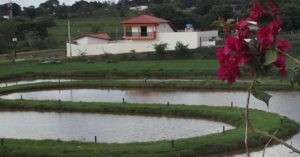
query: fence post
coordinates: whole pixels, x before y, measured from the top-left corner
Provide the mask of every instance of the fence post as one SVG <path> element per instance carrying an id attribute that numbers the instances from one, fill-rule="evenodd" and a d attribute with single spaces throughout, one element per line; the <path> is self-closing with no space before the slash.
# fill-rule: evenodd
<path id="1" fill-rule="evenodd" d="M 123 98 L 122 103 L 125 104 L 125 98 Z"/>
<path id="2" fill-rule="evenodd" d="M 225 132 L 225 126 L 223 126 L 223 135 Z"/>
<path id="3" fill-rule="evenodd" d="M 233 102 L 231 100 L 231 108 L 233 108 Z"/>
<path id="4" fill-rule="evenodd" d="M 95 144 L 97 144 L 97 136 L 94 137 Z"/>
<path id="5" fill-rule="evenodd" d="M 4 138 L 1 138 L 1 146 L 4 146 Z"/>

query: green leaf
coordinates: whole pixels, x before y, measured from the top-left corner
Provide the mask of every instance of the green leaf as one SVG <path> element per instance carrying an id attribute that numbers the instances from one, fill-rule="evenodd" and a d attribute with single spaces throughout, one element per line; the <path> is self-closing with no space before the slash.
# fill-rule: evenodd
<path id="1" fill-rule="evenodd" d="M 267 107 L 269 107 L 269 101 L 272 96 L 269 94 L 263 91 L 259 88 L 254 86 L 252 90 L 252 95 L 256 98 L 266 103 Z"/>
<path id="2" fill-rule="evenodd" d="M 266 53 L 266 59 L 264 65 L 269 65 L 273 63 L 277 60 L 277 51 L 273 50 L 268 50 Z"/>

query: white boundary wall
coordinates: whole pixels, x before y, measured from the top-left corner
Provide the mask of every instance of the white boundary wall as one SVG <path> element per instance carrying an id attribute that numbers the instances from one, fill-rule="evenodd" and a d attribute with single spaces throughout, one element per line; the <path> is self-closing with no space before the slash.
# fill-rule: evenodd
<path id="1" fill-rule="evenodd" d="M 103 44 L 79 44 L 81 45 L 72 44 L 72 56 L 79 56 L 83 54 L 88 55 L 99 55 L 107 53 L 112 54 L 128 53 L 134 50 L 136 52 L 149 52 L 154 51 L 154 44 L 159 43 L 167 43 L 168 45 L 167 50 L 174 50 L 177 42 L 179 41 L 185 44 L 189 44 L 188 49 L 194 49 L 202 46 L 204 47 L 215 46 L 215 40 L 210 41 L 210 39 L 216 38 L 218 35 L 218 31 L 205 31 L 203 32 L 177 32 L 157 33 L 157 40 L 123 40 L 115 41 Z M 70 57 L 69 45 L 67 42 L 67 56 Z"/>

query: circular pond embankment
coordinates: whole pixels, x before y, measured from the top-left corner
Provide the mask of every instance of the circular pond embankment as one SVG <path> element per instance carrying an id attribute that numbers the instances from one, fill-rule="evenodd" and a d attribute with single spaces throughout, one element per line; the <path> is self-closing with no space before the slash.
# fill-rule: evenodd
<path id="1" fill-rule="evenodd" d="M 71 112 L 117 113 L 122 114 L 145 115 L 202 118 L 225 122 L 229 124 L 233 125 L 237 128 L 229 131 L 224 134 L 216 134 L 177 140 L 176 139 L 174 148 L 171 147 L 170 141 L 165 141 L 124 144 L 120 145 L 116 144 L 106 144 L 94 145 L 86 143 L 74 142 L 46 141 L 16 140 L 8 140 L 6 149 L 1 149 L 8 154 L 13 152 L 13 156 L 21 156 L 25 154 L 31 154 L 37 156 L 43 156 L 47 153 L 47 149 L 55 149 L 55 151 L 47 154 L 50 156 L 58 156 L 63 154 L 67 156 L 77 155 L 82 156 L 97 156 L 101 153 L 101 156 L 126 156 L 169 156 L 205 154 L 209 153 L 224 152 L 230 151 L 243 148 L 243 135 L 244 123 L 241 114 L 241 108 L 219 107 L 197 106 L 171 105 L 167 106 L 167 99 L 163 105 L 151 104 L 137 104 L 107 103 L 67 102 L 55 100 L 55 101 L 16 100 L 0 100 L 0 109 L 5 110 L 48 111 Z M 251 119 L 256 127 L 271 133 L 280 127 L 278 136 L 284 138 L 292 135 L 298 132 L 298 126 L 294 121 L 284 118 L 284 124 L 280 126 L 280 116 L 274 114 L 256 110 L 251 110 Z M 23 85 L 1 89 L 0 93 L 9 93 L 23 91 L 38 90 L 45 86 L 49 89 L 62 88 L 72 88 L 71 83 L 62 83 L 59 85 L 56 83 L 41 84 Z M 255 136 L 251 136 L 251 146 L 263 145 L 268 139 Z M 89 82 L 88 88 L 99 86 Z M 26 148 L 19 150 L 26 143 Z M 82 83 L 79 87 L 84 87 Z M 78 88 L 75 84 L 73 87 Z M 196 104 L 204 104 L 200 102 Z M 83 146 L 86 149 L 82 150 Z M 37 145 L 40 147 L 35 147 Z"/>

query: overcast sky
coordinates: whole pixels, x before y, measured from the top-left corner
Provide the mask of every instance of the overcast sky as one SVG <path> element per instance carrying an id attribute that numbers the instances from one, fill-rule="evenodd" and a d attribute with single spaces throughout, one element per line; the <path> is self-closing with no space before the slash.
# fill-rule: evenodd
<path id="1" fill-rule="evenodd" d="M 28 6 L 32 5 L 37 7 L 39 4 L 44 2 L 47 0 L 12 0 L 12 2 L 16 3 L 22 6 L 22 7 L 27 6 Z M 71 5 L 77 1 L 81 1 L 79 0 L 59 0 L 60 2 L 60 4 L 65 3 L 67 5 Z M 8 3 L 10 1 L 8 0 L 0 0 L 0 4 Z M 85 0 L 88 1 L 106 1 L 104 0 Z M 119 1 L 117 0 L 108 0 L 114 2 Z"/>

